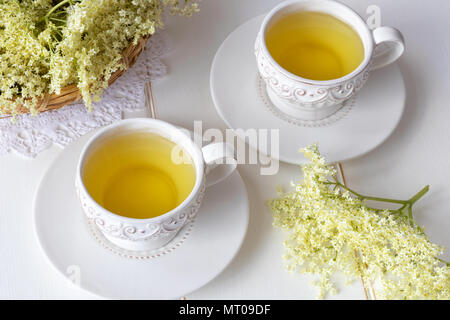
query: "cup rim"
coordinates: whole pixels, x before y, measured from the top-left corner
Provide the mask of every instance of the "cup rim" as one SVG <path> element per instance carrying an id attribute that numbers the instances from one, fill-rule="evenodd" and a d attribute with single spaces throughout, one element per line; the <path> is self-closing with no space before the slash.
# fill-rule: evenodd
<path id="1" fill-rule="evenodd" d="M 119 219 L 130 223 L 139 224 L 152 223 L 164 220 L 169 216 L 173 215 L 182 210 L 197 196 L 204 179 L 203 173 L 205 164 L 204 163 L 202 152 L 198 146 L 178 128 L 168 122 L 157 119 L 149 118 L 135 118 L 122 120 L 116 123 L 103 128 L 90 138 L 83 148 L 78 160 L 76 178 L 79 182 L 79 187 L 84 194 L 93 205 L 104 214 L 114 219 Z M 186 137 L 186 143 L 190 145 L 196 154 L 194 155 L 190 153 L 195 165 L 199 163 L 200 167 L 198 171 L 196 167 L 196 182 L 190 194 L 178 206 L 163 214 L 155 217 L 142 219 L 127 217 L 112 212 L 103 207 L 95 201 L 87 190 L 82 177 L 82 169 L 86 159 L 86 155 L 93 143 L 108 132 L 118 127 L 133 123 L 155 123 L 171 131 Z"/>
<path id="2" fill-rule="evenodd" d="M 370 63 L 374 48 L 373 41 L 367 41 L 368 51 L 367 53 L 365 49 L 364 59 L 358 67 L 350 73 L 342 77 L 329 80 L 314 80 L 301 77 L 290 72 L 282 67 L 271 55 L 267 47 L 265 39 L 268 23 L 272 20 L 273 16 L 281 10 L 291 5 L 298 3 L 303 3 L 308 2 L 317 4 L 318 3 L 327 3 L 338 7 L 350 13 L 365 26 L 366 35 L 368 39 L 372 39 L 371 33 L 367 25 L 359 14 L 350 7 L 338 1 L 332 0 L 289 0 L 282 2 L 273 8 L 265 17 L 262 24 L 260 34 L 261 35 L 262 49 L 272 65 L 281 73 L 285 76 L 293 80 L 312 85 L 323 86 L 327 86 L 345 82 L 357 76 L 363 72 Z M 366 43 L 366 42 L 358 31 L 355 30 L 358 34 L 363 42 Z"/>

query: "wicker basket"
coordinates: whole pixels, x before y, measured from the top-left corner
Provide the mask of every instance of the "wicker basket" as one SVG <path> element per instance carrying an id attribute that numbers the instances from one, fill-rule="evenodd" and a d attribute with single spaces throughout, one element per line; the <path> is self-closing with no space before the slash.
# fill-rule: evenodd
<path id="1" fill-rule="evenodd" d="M 38 103 L 37 111 L 42 112 L 58 109 L 75 102 L 82 98 L 81 94 L 76 84 L 63 87 L 60 94 L 47 94 Z M 140 54 L 145 47 L 147 41 L 150 37 L 150 34 L 140 39 L 136 45 L 131 45 L 124 50 L 122 54 L 122 61 L 126 67 L 125 69 L 119 70 L 112 74 L 108 82 L 109 86 L 113 83 L 129 68 L 135 64 Z M 20 108 L 17 114 L 25 114 L 30 112 L 27 108 Z"/>

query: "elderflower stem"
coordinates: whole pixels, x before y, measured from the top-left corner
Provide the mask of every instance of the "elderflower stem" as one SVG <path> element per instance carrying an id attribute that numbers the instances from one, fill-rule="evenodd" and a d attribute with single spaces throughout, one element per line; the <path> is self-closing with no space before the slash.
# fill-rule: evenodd
<path id="1" fill-rule="evenodd" d="M 40 22 L 47 21 L 56 10 L 67 4 L 69 4 L 71 7 L 73 4 L 73 2 L 78 2 L 79 0 L 64 0 L 62 1 L 50 9 L 45 16 L 38 20 L 38 24 Z M 56 14 L 61 14 L 61 12 L 57 12 Z"/>
<path id="2" fill-rule="evenodd" d="M 450 266 L 450 262 L 448 262 L 444 260 L 438 258 L 439 261 L 444 264 L 448 266 L 449 268 Z"/>
<path id="3" fill-rule="evenodd" d="M 409 200 L 401 200 L 393 199 L 368 196 L 360 194 L 339 182 L 335 181 L 337 182 L 330 182 L 326 184 L 328 184 L 338 186 L 348 191 L 357 197 L 361 200 L 369 200 L 373 201 L 393 203 L 398 204 L 402 204 L 403 206 L 398 210 L 402 210 L 408 206 L 412 206 L 414 204 L 424 196 L 429 190 L 429 184 L 425 187 Z"/>
<path id="4" fill-rule="evenodd" d="M 345 185 L 341 183 L 334 178 L 335 182 L 326 182 L 326 184 L 333 185 L 336 187 L 340 187 L 354 195 L 362 201 L 371 200 L 371 201 L 386 202 L 390 203 L 403 204 L 400 208 L 396 210 L 387 210 L 392 214 L 406 219 L 411 227 L 415 228 L 420 232 L 424 233 L 423 229 L 414 221 L 412 210 L 413 205 L 423 197 L 430 189 L 429 185 L 426 186 L 416 194 L 412 198 L 408 200 L 402 200 L 383 198 L 368 196 L 363 195 L 351 189 Z M 382 212 L 386 210 L 369 207 L 367 207 L 376 212 Z M 407 211 L 403 210 L 407 209 Z"/>
<path id="5" fill-rule="evenodd" d="M 394 215 L 405 218 L 411 227 L 417 228 L 416 229 L 421 232 L 424 233 L 423 229 L 415 222 L 412 211 L 412 206 L 420 199 L 429 191 L 429 185 L 428 185 L 418 192 L 418 193 L 408 200 L 401 200 L 368 196 L 360 194 L 341 183 L 334 177 L 335 182 L 325 182 L 325 184 L 333 185 L 334 188 L 339 187 L 349 192 L 355 196 L 362 201 L 370 200 L 373 201 L 389 203 L 402 204 L 400 208 L 396 210 L 387 210 L 389 212 Z M 368 207 L 372 210 L 378 213 L 386 211 L 386 210 L 376 208 Z M 407 209 L 407 211 L 404 210 Z"/>
<path id="6" fill-rule="evenodd" d="M 412 206 L 414 204 L 426 194 L 429 190 L 430 186 L 428 185 L 425 187 L 409 200 Z"/>
<path id="7" fill-rule="evenodd" d="M 48 18 L 53 21 L 55 21 L 60 22 L 65 24 L 66 22 L 66 20 L 60 19 L 53 17 Z"/>
<path id="8" fill-rule="evenodd" d="M 330 182 L 326 184 L 335 185 L 336 185 L 348 191 L 357 197 L 361 200 L 368 200 L 382 202 L 386 202 L 400 204 L 404 204 L 402 205 L 408 204 L 409 201 L 399 200 L 394 199 L 382 198 L 377 197 L 367 196 L 360 194 L 346 186 L 338 182 Z"/>
<path id="9" fill-rule="evenodd" d="M 49 11 L 45 16 L 45 18 L 47 18 L 55 11 L 62 6 L 68 3 L 71 3 L 71 0 L 66 0 L 62 1 L 53 7 Z"/>

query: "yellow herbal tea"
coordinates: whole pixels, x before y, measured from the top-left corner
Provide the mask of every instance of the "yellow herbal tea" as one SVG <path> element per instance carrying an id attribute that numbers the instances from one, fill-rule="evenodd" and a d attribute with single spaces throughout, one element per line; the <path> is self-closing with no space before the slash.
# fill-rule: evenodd
<path id="1" fill-rule="evenodd" d="M 183 156 L 185 160 L 181 165 L 172 161 L 172 150 L 176 145 L 172 142 L 156 134 L 143 132 L 136 132 L 110 138 L 106 140 L 89 155 L 83 169 L 83 179 L 88 192 L 95 201 L 104 208 L 116 214 L 127 217 L 140 219 L 153 218 L 168 212 L 180 205 L 188 196 L 193 189 L 196 179 L 195 169 L 190 155 L 183 149 L 176 154 Z"/>
<path id="2" fill-rule="evenodd" d="M 286 70 L 300 77 L 313 80 L 330 80 L 340 78 L 354 71 L 362 62 L 364 58 L 364 46 L 358 34 L 352 27 L 335 17 L 324 13 L 308 11 L 299 11 L 285 16 L 274 22 L 267 30 L 265 39 L 269 52 L 277 63 Z"/>

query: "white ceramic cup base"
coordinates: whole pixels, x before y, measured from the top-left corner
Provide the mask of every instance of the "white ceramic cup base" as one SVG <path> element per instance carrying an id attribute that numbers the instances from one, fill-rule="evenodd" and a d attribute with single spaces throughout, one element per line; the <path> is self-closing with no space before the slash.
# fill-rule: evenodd
<path id="1" fill-rule="evenodd" d="M 154 250 L 162 247 L 166 245 L 172 241 L 176 237 L 178 233 L 181 229 L 177 231 L 177 232 L 155 240 L 143 241 L 137 241 L 131 244 L 130 244 L 129 240 L 124 240 L 111 236 L 110 237 L 107 233 L 103 233 L 103 236 L 109 241 L 118 247 L 123 248 L 127 250 L 139 252 L 139 251 Z"/>
<path id="2" fill-rule="evenodd" d="M 299 107 L 298 105 L 286 102 L 275 93 L 270 86 L 266 85 L 265 87 L 269 98 L 273 105 L 282 112 L 292 117 L 302 120 L 309 120 L 313 121 L 325 119 L 333 115 L 341 109 L 347 101 L 347 100 L 335 105 L 331 105 L 326 107 L 320 108 L 313 108 Z"/>
<path id="3" fill-rule="evenodd" d="M 110 252 L 125 259 L 149 260 L 153 259 L 157 259 L 171 253 L 175 250 L 181 247 L 195 229 L 195 219 L 188 222 L 177 234 L 173 239 L 158 249 L 130 250 L 125 249 L 116 245 L 107 239 L 101 231 L 92 221 L 86 220 L 86 225 L 91 235 L 101 247 Z"/>

